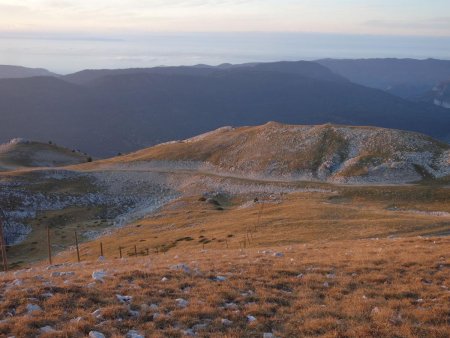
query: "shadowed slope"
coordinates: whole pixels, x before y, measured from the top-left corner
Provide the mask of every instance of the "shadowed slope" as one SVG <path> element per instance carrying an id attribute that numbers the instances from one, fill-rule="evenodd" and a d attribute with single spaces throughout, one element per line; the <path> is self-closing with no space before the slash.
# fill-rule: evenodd
<path id="1" fill-rule="evenodd" d="M 88 156 L 75 151 L 74 151 L 51 144 L 27 141 L 20 139 L 15 139 L 7 143 L 0 146 L 0 171 L 16 170 L 17 169 L 29 167 L 56 167 L 82 163 L 87 161 Z"/>

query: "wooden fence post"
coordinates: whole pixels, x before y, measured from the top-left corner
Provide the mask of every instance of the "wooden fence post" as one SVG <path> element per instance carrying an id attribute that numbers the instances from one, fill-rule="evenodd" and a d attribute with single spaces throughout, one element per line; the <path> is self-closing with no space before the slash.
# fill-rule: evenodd
<path id="1" fill-rule="evenodd" d="M 101 241 L 100 243 L 100 256 L 104 257 L 103 256 L 103 246 Z"/>
<path id="2" fill-rule="evenodd" d="M 6 241 L 4 235 L 3 223 L 1 218 L 0 216 L 0 238 L 1 252 L 2 256 L 3 268 L 5 272 L 8 271 L 7 253 L 6 250 Z"/>
<path id="3" fill-rule="evenodd" d="M 258 212 L 257 223 L 255 225 L 255 232 L 256 232 L 258 227 L 259 227 L 261 219 L 262 214 L 264 209 L 264 204 L 265 206 L 263 199 L 261 202 L 261 207 L 259 213 Z"/>
<path id="4" fill-rule="evenodd" d="M 78 232 L 74 231 L 75 237 L 75 242 L 76 246 L 77 256 L 78 264 L 81 260 L 80 259 L 80 255 L 78 242 L 77 233 Z"/>
<path id="5" fill-rule="evenodd" d="M 47 225 L 47 239 L 48 253 L 49 265 L 52 265 L 52 256 L 51 247 L 50 232 L 49 225 Z"/>
<path id="6" fill-rule="evenodd" d="M 134 251 L 136 258 L 137 256 L 137 247 L 138 246 L 134 245 Z"/>
<path id="7" fill-rule="evenodd" d="M 119 255 L 121 259 L 122 257 L 122 248 L 123 247 L 119 246 Z"/>

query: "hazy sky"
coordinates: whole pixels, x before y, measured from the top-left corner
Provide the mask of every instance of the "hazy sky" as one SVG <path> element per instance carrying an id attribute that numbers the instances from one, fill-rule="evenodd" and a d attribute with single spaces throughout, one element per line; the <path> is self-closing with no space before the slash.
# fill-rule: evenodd
<path id="1" fill-rule="evenodd" d="M 87 68 L 112 68 L 147 67 L 160 65 L 240 63 L 245 62 L 314 59 L 329 57 L 348 58 L 388 57 L 434 58 L 450 59 L 450 0 L 0 0 L 0 64 L 8 64 L 47 68 L 54 71 L 65 73 Z"/>
<path id="2" fill-rule="evenodd" d="M 0 34 L 70 33 L 109 34 L 119 33 L 178 32 L 234 32 L 238 31 L 305 32 L 323 32 L 358 34 L 432 36 L 450 36 L 450 0 L 444 0 L 19 0 L 0 0 Z"/>

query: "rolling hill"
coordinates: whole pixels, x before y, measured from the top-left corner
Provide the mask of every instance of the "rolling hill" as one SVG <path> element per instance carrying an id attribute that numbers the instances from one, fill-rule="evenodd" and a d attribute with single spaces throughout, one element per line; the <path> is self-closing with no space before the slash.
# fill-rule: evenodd
<path id="1" fill-rule="evenodd" d="M 261 126 L 236 128 L 225 127 L 187 140 L 163 144 L 123 156 L 94 163 L 86 166 L 141 168 L 185 169 L 219 173 L 241 177 L 265 179 L 316 180 L 346 183 L 399 183 L 417 181 L 430 178 L 439 178 L 450 175 L 450 146 L 418 133 L 370 127 L 356 127 L 333 125 L 304 126 L 296 125 L 287 125 L 271 122 Z"/>
<path id="2" fill-rule="evenodd" d="M 185 67 L 163 67 L 151 69 L 87 71 L 62 78 L 40 77 L 25 79 L 0 79 L 0 141 L 4 142 L 19 135 L 31 139 L 42 141 L 52 140 L 101 157 L 113 156 L 120 152 L 127 152 L 175 139 L 184 139 L 226 125 L 258 125 L 273 120 L 294 124 L 310 124 L 335 123 L 353 125 L 371 125 L 423 132 L 443 140 L 450 140 L 450 116 L 445 109 L 426 103 L 413 103 L 377 90 L 357 85 L 313 62 L 280 62 L 282 63 Z"/>
<path id="3" fill-rule="evenodd" d="M 23 140 L 24 139 L 14 139 L 9 142 L 0 145 L 0 171 L 7 171 L 33 167 L 59 167 L 87 162 L 88 156 L 81 153 L 57 146 L 53 144 L 48 144 Z"/>

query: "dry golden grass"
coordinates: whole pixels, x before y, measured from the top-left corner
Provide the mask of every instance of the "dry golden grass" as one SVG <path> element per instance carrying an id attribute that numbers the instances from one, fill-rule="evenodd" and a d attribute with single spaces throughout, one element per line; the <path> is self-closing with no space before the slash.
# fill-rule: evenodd
<path id="1" fill-rule="evenodd" d="M 1 317 L 0 334 L 7 336 L 28 337 L 39 333 L 39 328 L 48 325 L 59 331 L 44 337 L 85 337 L 90 330 L 102 331 L 108 337 L 123 337 L 131 328 L 151 337 L 181 337 L 192 327 L 200 337 L 261 337 L 264 332 L 271 332 L 280 337 L 320 336 L 325 337 L 448 337 L 450 333 L 450 293 L 447 287 L 450 279 L 450 265 L 448 261 L 450 238 L 414 238 L 403 239 L 327 241 L 266 249 L 227 250 L 223 249 L 206 250 L 175 248 L 168 253 L 135 258 L 108 259 L 104 262 L 73 263 L 48 270 L 36 265 L 33 270 L 4 275 L 0 279 L 2 301 L 0 305 Z M 92 281 L 90 274 L 99 268 L 107 272 L 106 282 L 87 287 Z M 30 303 L 40 305 L 44 311 L 28 315 L 25 308 Z M 170 269 L 171 264 L 185 263 L 191 269 L 190 273 Z M 132 296 L 131 305 L 121 304 L 115 294 Z M 74 276 L 52 277 L 53 271 L 72 271 Z M 176 301 L 180 297 L 189 302 L 186 308 L 177 307 Z M 103 316 L 96 319 L 91 313 L 98 308 Z M 15 287 L 11 285 L 16 278 L 24 284 Z M 271 252 L 284 252 L 284 257 L 274 256 Z M 246 316 L 254 316 L 257 321 L 249 323 Z M 227 277 L 225 281 L 214 281 L 217 276 Z M 232 324 L 224 325 L 222 319 L 230 320 Z M 45 297 L 44 293 L 52 293 L 53 297 Z M 76 322 L 71 320 L 79 317 L 83 318 Z M 130 310 L 138 311 L 134 317 Z"/>
<path id="2" fill-rule="evenodd" d="M 215 199 L 219 205 L 205 201 L 201 196 L 183 197 L 165 206 L 162 210 L 148 218 L 136 222 L 96 241 L 81 245 L 81 259 L 93 260 L 99 256 L 101 240 L 105 256 L 119 258 L 119 247 L 123 247 L 123 255 L 134 255 L 134 245 L 139 253 L 163 251 L 170 251 L 174 248 L 187 249 L 237 249 L 245 246 L 261 248 L 272 246 L 334 240 L 362 239 L 380 237 L 398 237 L 424 235 L 447 234 L 450 230 L 450 215 L 444 216 L 426 213 L 435 211 L 450 212 L 449 189 L 433 189 L 431 198 L 427 187 L 336 187 L 339 192 L 325 193 L 309 192 L 271 196 L 259 196 L 259 203 L 253 203 L 254 196 L 247 195 L 230 198 L 220 196 Z M 72 253 L 63 255 L 64 259 L 76 259 L 72 249 Z"/>
<path id="3" fill-rule="evenodd" d="M 31 269 L 0 275 L 0 336 L 32 337 L 39 334 L 39 328 L 49 325 L 58 331 L 41 337 L 84 337 L 92 330 L 103 332 L 108 337 L 122 337 L 130 330 L 137 330 L 148 337 L 182 337 L 193 330 L 201 337 L 261 337 L 264 332 L 271 332 L 280 337 L 448 337 L 450 333 L 450 264 L 448 260 L 450 237 L 418 237 L 448 233 L 450 229 L 450 218 L 444 212 L 450 212 L 450 189 L 437 186 L 350 187 L 319 184 L 332 192 L 305 192 L 275 195 L 220 195 L 209 201 L 199 195 L 187 195 L 167 205 L 158 212 L 98 240 L 80 244 L 82 263 L 76 263 L 75 248 L 61 252 L 53 260 L 60 265 L 47 270 L 45 264 L 21 263 Z M 57 225 L 52 236 L 66 246 L 73 244 L 70 227 L 77 223 L 85 229 L 92 225 L 84 220 L 91 218 L 87 210 L 75 209 L 41 215 L 34 226 L 58 221 L 61 215 L 72 220 Z M 41 247 L 34 254 L 36 258 L 44 258 L 46 248 L 42 231 L 31 235 L 41 239 Z M 97 270 L 106 270 L 105 283 L 92 283 L 91 273 Z M 134 297 L 130 304 L 121 304 L 116 297 L 117 293 Z M 38 304 L 44 311 L 27 314 L 26 304 Z M 171 269 L 171 265 L 185 263 L 190 269 L 189 273 Z M 100 241 L 103 245 L 106 261 L 98 261 Z M 189 302 L 186 308 L 178 307 L 176 301 L 180 297 Z M 74 275 L 54 276 L 52 272 L 72 271 Z M 27 246 L 14 248 L 24 257 Z M 99 308 L 102 314 L 98 319 L 91 314 Z M 119 247 L 123 247 L 123 259 L 118 259 Z M 257 321 L 249 322 L 246 316 L 254 316 Z M 442 216 L 426 212 L 442 211 Z M 226 277 L 224 281 L 215 280 L 217 276 Z M 224 318 L 232 322 L 225 326 Z M 139 255 L 134 256 L 134 245 Z M 259 203 L 252 202 L 258 196 Z"/>

